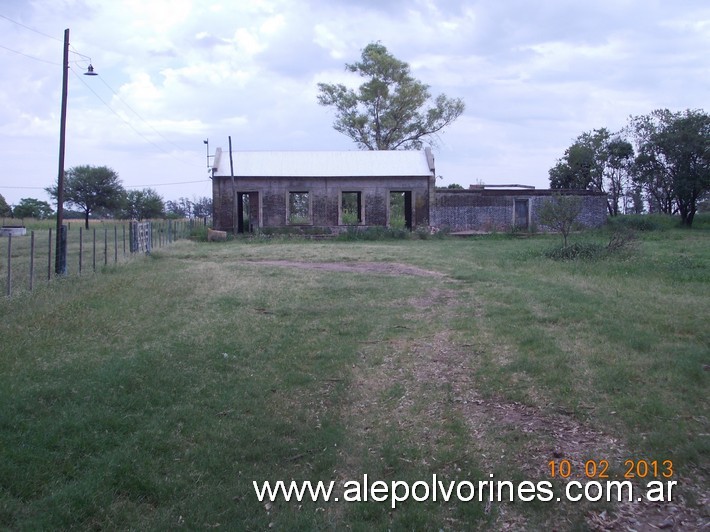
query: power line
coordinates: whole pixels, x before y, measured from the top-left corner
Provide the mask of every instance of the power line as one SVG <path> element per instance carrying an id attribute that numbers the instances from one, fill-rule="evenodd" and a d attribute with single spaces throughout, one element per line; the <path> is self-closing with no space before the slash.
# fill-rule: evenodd
<path id="1" fill-rule="evenodd" d="M 210 181 L 202 180 L 197 181 L 185 181 L 181 182 L 163 183 L 150 184 L 138 185 L 124 185 L 124 188 L 136 188 L 155 187 L 170 186 L 174 185 L 191 184 L 203 183 L 207 183 Z"/>
<path id="2" fill-rule="evenodd" d="M 99 96 L 97 92 L 80 76 L 70 67 L 72 72 L 97 98 L 107 108 L 138 135 L 155 148 L 181 162 L 185 163 L 187 161 L 182 160 L 153 142 L 132 125 L 129 121 L 124 118 Z M 126 107 L 145 124 L 165 141 L 179 150 L 184 149 L 167 138 L 154 127 L 127 103 L 120 96 L 107 82 L 100 77 L 102 82 L 116 97 Z M 23 28 L 58 42 L 63 42 L 63 40 L 16 21 L 4 15 L 0 14 L 0 18 L 4 19 Z M 36 61 L 60 67 L 60 63 L 45 60 L 24 53 L 2 45 L 0 45 L 1 48 Z M 91 57 L 85 55 L 70 49 L 69 52 L 78 56 L 91 63 Z M 14 187 L 17 188 L 39 188 L 37 187 Z M 195 182 L 184 182 L 187 183 L 198 183 L 203 181 L 197 181 Z M 147 185 L 150 186 L 163 186 L 163 183 L 158 185 Z M 170 183 L 173 184 L 184 184 L 182 183 Z M 75 61 L 76 64 L 81 61 Z"/>
<path id="3" fill-rule="evenodd" d="M 144 123 L 164 140 L 178 149 L 182 150 L 183 148 L 177 145 L 163 135 L 146 120 L 126 102 L 122 99 L 118 93 L 100 76 L 99 77 L 100 80 L 120 101 Z"/>
<path id="4" fill-rule="evenodd" d="M 98 94 L 83 78 L 74 72 L 74 70 L 70 68 L 72 72 L 108 109 L 125 124 L 129 127 L 138 135 L 146 141 L 157 149 L 171 156 L 174 155 L 168 152 L 161 147 L 156 144 L 145 136 L 128 121 L 125 119 L 104 100 Z M 184 160 L 179 162 L 185 162 Z"/>
<path id="5" fill-rule="evenodd" d="M 16 21 L 4 15 L 0 14 L 0 18 L 2 18 L 8 21 L 24 28 L 38 34 L 48 38 L 59 42 L 63 42 L 63 40 L 59 38 L 49 35 L 29 26 Z"/>
<path id="6" fill-rule="evenodd" d="M 63 42 L 63 40 L 50 35 L 31 27 L 16 21 L 4 15 L 0 14 L 0 17 L 10 22 L 28 30 L 48 38 L 59 42 Z M 29 58 L 35 60 L 49 64 L 56 65 L 61 65 L 61 63 L 53 62 L 37 58 L 10 48 L 0 45 L 0 48 L 3 48 L 7 50 Z M 70 49 L 69 52 L 73 54 L 77 55 L 86 60 L 90 63 L 92 58 L 80 53 L 75 50 Z"/>
<path id="7" fill-rule="evenodd" d="M 61 63 L 55 62 L 50 61 L 38 58 L 24 53 L 10 48 L 2 45 L 0 45 L 0 49 L 1 48 L 36 61 L 57 66 L 61 66 Z"/>
<path id="8" fill-rule="evenodd" d="M 72 72 L 97 98 L 105 106 L 120 120 L 134 131 L 139 136 L 158 150 L 168 155 L 181 163 L 187 163 L 187 161 L 177 157 L 172 153 L 155 143 L 147 137 L 109 105 L 84 79 L 70 68 Z M 181 150 L 183 149 L 163 137 L 159 132 L 150 126 L 155 131 L 165 140 L 177 148 Z M 142 120 L 147 123 L 139 114 L 133 111 Z M 116 94 L 111 87 L 106 84 L 109 89 L 111 89 L 114 94 Z M 126 106 L 131 108 L 121 100 Z"/>

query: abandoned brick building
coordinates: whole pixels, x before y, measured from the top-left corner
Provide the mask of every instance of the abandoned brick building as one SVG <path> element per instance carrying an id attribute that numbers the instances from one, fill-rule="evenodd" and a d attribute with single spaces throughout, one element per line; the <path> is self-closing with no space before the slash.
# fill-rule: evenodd
<path id="1" fill-rule="evenodd" d="M 463 190 L 436 189 L 434 159 L 430 150 L 414 151 L 266 152 L 232 152 L 231 156 L 217 148 L 212 169 L 214 229 L 238 233 L 266 228 L 301 227 L 327 228 L 334 231 L 355 225 L 362 227 L 400 224 L 408 228 L 427 227 L 447 228 L 453 231 L 503 231 L 515 227 L 523 229 L 545 229 L 539 225 L 537 212 L 542 203 L 559 191 L 537 190 L 531 188 L 495 189 L 478 186 Z M 606 220 L 606 195 L 587 191 L 564 191 L 582 197 L 582 211 L 578 220 L 586 227 L 601 226 Z"/>
<path id="2" fill-rule="evenodd" d="M 212 169 L 214 217 L 214 229 L 241 232 L 255 228 L 269 228 L 289 226 L 307 226 L 336 228 L 350 225 L 369 226 L 385 226 L 391 224 L 394 205 L 401 204 L 398 213 L 402 215 L 406 227 L 413 228 L 430 223 L 430 199 L 433 195 L 435 175 L 433 158 L 430 150 L 418 151 L 349 151 L 327 152 L 233 152 L 230 162 L 230 154 L 217 149 Z"/>

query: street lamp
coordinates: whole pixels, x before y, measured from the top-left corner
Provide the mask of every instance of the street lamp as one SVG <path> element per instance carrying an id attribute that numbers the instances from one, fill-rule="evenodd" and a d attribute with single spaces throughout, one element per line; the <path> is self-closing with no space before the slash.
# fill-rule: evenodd
<path id="1" fill-rule="evenodd" d="M 210 163 L 209 158 L 210 160 L 209 149 L 209 139 L 206 139 L 202 142 L 206 145 L 207 159 L 207 167 L 209 170 L 210 166 Z"/>
<path id="2" fill-rule="evenodd" d="M 69 40 L 70 30 L 65 28 L 64 37 L 63 60 L 63 76 L 61 109 L 58 176 L 57 185 L 57 212 L 56 235 L 55 268 L 55 273 L 59 275 L 66 275 L 66 246 L 67 242 L 66 227 L 63 223 L 64 181 L 64 170 L 65 148 L 67 101 L 69 61 Z M 94 69 L 90 62 L 88 70 L 84 75 L 96 76 Z"/>

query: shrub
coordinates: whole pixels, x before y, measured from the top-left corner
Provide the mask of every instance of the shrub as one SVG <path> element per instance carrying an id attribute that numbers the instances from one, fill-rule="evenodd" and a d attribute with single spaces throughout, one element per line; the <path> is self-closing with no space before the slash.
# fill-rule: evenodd
<path id="1" fill-rule="evenodd" d="M 413 236 L 415 236 L 420 239 L 425 240 L 427 239 L 432 235 L 428 226 L 418 226 L 415 230 L 413 234 Z"/>
<path id="2" fill-rule="evenodd" d="M 582 199 L 578 196 L 556 195 L 545 201 L 539 211 L 539 217 L 540 223 L 554 230 L 559 231 L 563 238 L 563 247 L 567 247 L 567 240 L 570 233 L 577 224 L 577 218 L 581 212 L 582 204 Z"/>
<path id="3" fill-rule="evenodd" d="M 643 215 L 618 215 L 620 216 L 610 217 L 608 224 L 612 229 L 621 228 L 626 228 L 638 231 L 652 231 L 663 230 L 664 228 L 657 216 Z"/>
<path id="4" fill-rule="evenodd" d="M 637 240 L 637 236 L 634 231 L 625 227 L 619 227 L 614 229 L 606 245 L 598 242 L 576 242 L 568 246 L 556 247 L 549 249 L 544 252 L 545 256 L 554 260 L 583 260 L 590 261 L 602 259 L 629 249 Z"/>
<path id="5" fill-rule="evenodd" d="M 207 226 L 201 224 L 195 226 L 190 230 L 189 237 L 192 240 L 203 242 L 207 242 Z"/>
<path id="6" fill-rule="evenodd" d="M 627 249 L 637 241 L 637 235 L 635 231 L 627 227 L 622 226 L 614 230 L 611 235 L 607 247 L 607 252 L 611 254 Z"/>
<path id="7" fill-rule="evenodd" d="M 345 232 L 340 233 L 337 238 L 338 240 L 347 241 L 360 240 L 369 241 L 395 239 L 406 239 L 411 237 L 412 233 L 407 229 L 378 226 L 366 227 L 349 226 Z"/>
<path id="8" fill-rule="evenodd" d="M 545 256 L 551 259 L 563 261 L 578 260 L 597 260 L 607 256 L 607 248 L 601 244 L 593 242 L 583 243 L 576 242 L 568 246 L 556 246 L 545 251 Z"/>

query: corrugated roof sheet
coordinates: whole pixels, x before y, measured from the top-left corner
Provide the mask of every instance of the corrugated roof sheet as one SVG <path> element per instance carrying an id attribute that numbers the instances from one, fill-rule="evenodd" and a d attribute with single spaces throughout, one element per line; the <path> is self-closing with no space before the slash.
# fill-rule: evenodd
<path id="1" fill-rule="evenodd" d="M 305 152 L 244 151 L 233 152 L 234 176 L 239 177 L 347 177 L 432 176 L 425 151 L 327 151 Z M 215 158 L 215 176 L 230 176 L 229 152 L 225 151 Z"/>

